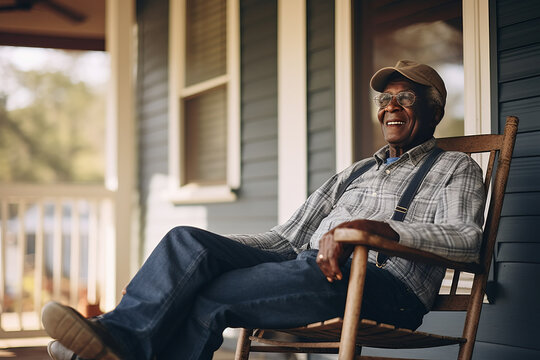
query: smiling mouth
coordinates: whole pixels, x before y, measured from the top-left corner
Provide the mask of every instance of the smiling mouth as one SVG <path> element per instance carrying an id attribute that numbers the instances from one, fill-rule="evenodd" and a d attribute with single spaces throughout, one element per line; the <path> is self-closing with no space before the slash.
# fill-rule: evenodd
<path id="1" fill-rule="evenodd" d="M 403 125 L 406 123 L 402 121 L 389 121 L 391 122 L 387 122 L 386 126 L 387 124 L 387 126 L 396 125 Z"/>

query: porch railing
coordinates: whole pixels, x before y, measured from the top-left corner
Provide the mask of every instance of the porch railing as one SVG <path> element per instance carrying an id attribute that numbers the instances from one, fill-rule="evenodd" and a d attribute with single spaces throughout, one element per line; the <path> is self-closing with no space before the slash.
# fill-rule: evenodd
<path id="1" fill-rule="evenodd" d="M 98 308 L 103 292 L 104 266 L 101 253 L 105 241 L 113 241 L 114 211 L 113 193 L 101 186 L 69 185 L 0 185 L 0 338 L 19 338 L 45 335 L 41 327 L 40 315 L 42 307 L 48 300 L 56 300 L 70 305 L 89 315 Z"/>

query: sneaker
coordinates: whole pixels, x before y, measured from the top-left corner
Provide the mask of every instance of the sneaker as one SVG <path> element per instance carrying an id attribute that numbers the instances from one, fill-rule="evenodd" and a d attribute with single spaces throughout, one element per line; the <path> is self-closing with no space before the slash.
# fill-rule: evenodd
<path id="1" fill-rule="evenodd" d="M 76 354 L 72 351 L 66 348 L 59 342 L 55 340 L 50 342 L 47 347 L 47 351 L 49 355 L 52 360 L 76 360 L 78 359 Z"/>
<path id="2" fill-rule="evenodd" d="M 42 322 L 47 333 L 54 339 L 58 340 L 63 346 L 84 359 L 107 360 L 121 360 L 120 353 L 118 350 L 118 346 L 103 326 L 98 321 L 86 319 L 73 308 L 54 302 L 49 302 L 44 307 L 42 313 Z M 54 353 L 50 356 L 56 360 L 55 355 L 60 360 L 72 360 L 72 358 L 60 357 L 61 353 Z M 55 349 L 57 345 L 52 345 L 50 349 Z"/>

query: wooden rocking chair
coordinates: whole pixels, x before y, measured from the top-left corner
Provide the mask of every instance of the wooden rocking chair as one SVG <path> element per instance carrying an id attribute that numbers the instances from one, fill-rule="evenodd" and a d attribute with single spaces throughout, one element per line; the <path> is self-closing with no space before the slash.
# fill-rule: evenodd
<path id="1" fill-rule="evenodd" d="M 498 163 L 496 168 L 484 231 L 479 263 L 465 263 L 452 261 L 425 251 L 410 248 L 385 238 L 354 229 L 340 229 L 335 232 L 336 241 L 355 245 L 344 317 L 332 319 L 298 328 L 276 330 L 242 329 L 238 341 L 235 360 L 247 360 L 250 352 L 317 353 L 338 353 L 341 360 L 364 359 L 389 359 L 374 357 L 364 357 L 360 354 L 362 347 L 401 349 L 423 348 L 459 344 L 458 359 L 471 359 L 473 351 L 490 266 L 498 228 L 511 159 L 517 131 L 518 117 L 509 116 L 506 120 L 504 135 L 477 135 L 437 139 L 437 145 L 444 150 L 460 151 L 468 154 L 479 153 L 489 153 L 489 160 L 484 182 L 487 194 L 491 183 L 496 156 L 498 155 Z M 449 295 L 439 295 L 432 310 L 441 311 L 466 311 L 462 337 L 453 337 L 397 328 L 390 325 L 359 318 L 360 314 L 367 258 L 369 248 L 392 256 L 397 256 L 455 270 Z M 465 296 L 456 292 L 461 271 L 474 274 L 474 278 L 471 293 Z M 291 342 L 268 339 L 267 334 L 284 333 L 293 335 L 302 341 Z"/>

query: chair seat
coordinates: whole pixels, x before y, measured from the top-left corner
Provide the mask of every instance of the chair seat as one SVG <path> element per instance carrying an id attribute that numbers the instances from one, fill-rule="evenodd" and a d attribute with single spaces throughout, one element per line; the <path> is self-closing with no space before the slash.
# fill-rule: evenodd
<path id="1" fill-rule="evenodd" d="M 358 346 L 374 347 L 381 348 L 416 348 L 433 347 L 465 343 L 466 338 L 456 337 L 444 336 L 406 329 L 398 328 L 392 325 L 381 323 L 366 319 L 361 319 L 356 342 Z M 323 322 L 315 323 L 302 327 L 289 329 L 271 330 L 266 329 L 264 332 L 255 332 L 255 336 L 251 337 L 251 340 L 269 345 L 282 346 L 289 343 L 293 347 L 297 347 L 303 342 L 324 342 L 329 347 L 339 346 L 343 322 L 343 318 L 335 318 Z M 277 332 L 290 334 L 299 337 L 299 343 L 294 343 L 282 342 L 265 338 L 265 335 Z"/>

